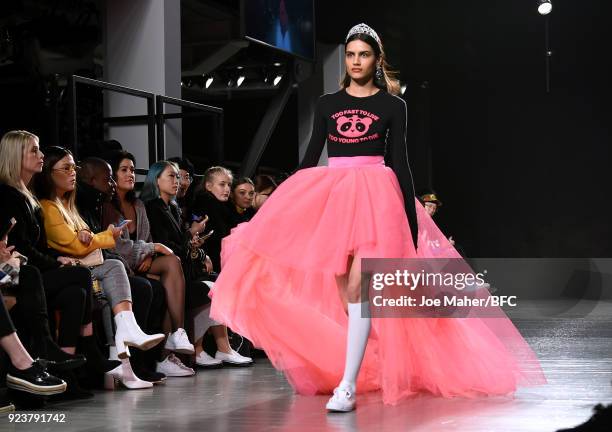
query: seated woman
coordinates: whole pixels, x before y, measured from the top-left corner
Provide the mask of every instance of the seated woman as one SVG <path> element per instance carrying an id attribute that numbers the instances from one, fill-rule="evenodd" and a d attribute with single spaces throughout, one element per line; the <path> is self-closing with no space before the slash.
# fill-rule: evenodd
<path id="1" fill-rule="evenodd" d="M 144 203 L 137 198 L 134 190 L 135 182 L 135 157 L 126 151 L 119 151 L 112 154 L 109 160 L 116 185 L 116 194 L 111 202 L 105 203 L 103 213 L 103 224 L 116 224 L 123 220 L 131 220 L 116 242 L 115 252 L 122 256 L 133 271 L 138 274 L 159 276 L 166 293 L 167 310 L 163 322 L 163 331 L 169 335 L 165 346 L 166 350 L 186 354 L 194 354 L 194 347 L 189 341 L 184 328 L 185 298 L 185 280 L 180 260 L 168 247 L 161 243 L 153 243 Z M 181 363 L 173 354 L 160 363 L 158 370 L 171 377 L 193 375 L 194 371 Z"/>
<path id="2" fill-rule="evenodd" d="M 232 217 L 233 215 L 232 227 L 244 222 L 248 222 L 254 215 L 253 202 L 255 193 L 253 181 L 247 177 L 243 177 L 234 181 L 231 188 L 230 201 L 229 201 Z"/>
<path id="3" fill-rule="evenodd" d="M 42 172 L 34 177 L 35 190 L 40 200 L 44 216 L 44 223 L 48 246 L 59 252 L 73 257 L 82 258 L 99 249 L 113 248 L 123 228 L 110 225 L 107 230 L 93 235 L 79 214 L 75 204 L 76 187 L 76 165 L 70 151 L 61 147 L 52 146 L 48 148 Z M 137 324 L 132 311 L 130 287 L 126 272 L 120 260 L 108 259 L 101 264 L 91 267 L 92 276 L 99 282 L 111 305 L 116 325 L 115 344 L 119 359 L 129 358 L 129 346 L 137 347 L 142 350 L 146 350 L 156 345 L 165 337 L 161 334 L 148 335 L 144 333 Z M 121 381 L 129 388 L 138 388 L 151 387 L 152 383 L 135 380 Z M 125 369 L 110 374 L 119 376 Z"/>
<path id="4" fill-rule="evenodd" d="M 206 225 L 207 218 L 202 217 L 192 223 L 191 228 L 184 230 L 181 226 L 181 219 L 180 210 L 173 199 L 178 190 L 178 181 L 179 172 L 176 164 L 166 161 L 161 161 L 152 165 L 149 171 L 142 190 L 141 198 L 145 203 L 153 240 L 163 243 L 171 249 L 181 259 L 186 280 L 188 306 L 191 310 L 198 308 L 201 313 L 209 312 L 204 307 L 210 303 L 208 296 L 210 282 L 205 282 L 206 274 L 212 272 L 212 264 L 201 248 L 207 236 L 199 237 Z M 252 364 L 252 359 L 242 356 L 233 350 L 229 344 L 226 327 L 199 319 L 196 312 L 196 364 L 203 366 L 211 366 L 218 365 L 219 361 L 239 365 Z M 201 344 L 204 333 L 210 324 L 215 324 L 210 328 L 218 348 L 214 360 L 202 349 Z"/>
<path id="5" fill-rule="evenodd" d="M 23 346 L 5 306 L 4 298 L 0 292 L 0 346 L 8 355 L 10 360 L 9 369 L 6 378 L 7 388 L 39 395 L 52 395 L 64 392 L 67 386 L 64 381 L 46 372 L 46 360 L 34 360 Z M 0 263 L 10 262 L 13 247 L 7 247 L 5 238 L 0 243 Z"/>
<path id="6" fill-rule="evenodd" d="M 181 211 L 181 215 L 184 229 L 188 229 L 191 225 L 191 214 L 192 216 L 191 208 L 193 201 L 194 191 L 197 187 L 194 183 L 195 177 L 195 168 L 188 158 L 173 157 L 168 159 L 169 162 L 173 162 L 178 165 L 180 178 L 179 183 L 179 188 L 175 197 L 175 200 Z"/>
<path id="7" fill-rule="evenodd" d="M 255 191 L 252 207 L 256 213 L 278 186 L 274 179 L 268 175 L 259 175 L 255 177 L 254 185 Z"/>
<path id="8" fill-rule="evenodd" d="M 28 257 L 28 264 L 38 269 L 41 274 L 48 310 L 51 314 L 58 309 L 61 314 L 57 340 L 62 352 L 53 349 L 53 345 L 46 344 L 48 358 L 57 362 L 78 359 L 74 354 L 78 346 L 87 358 L 87 368 L 94 373 L 105 373 L 117 367 L 118 362 L 108 361 L 99 350 L 93 334 L 92 317 L 92 280 L 90 271 L 86 268 L 66 266 L 71 262 L 67 257 L 52 253 L 47 246 L 42 213 L 38 200 L 33 196 L 28 187 L 33 175 L 42 171 L 44 155 L 40 150 L 38 136 L 26 131 L 9 131 L 0 139 L 0 194 L 3 198 L 3 204 L 0 208 L 0 220 L 7 220 L 14 216 L 17 222 L 8 237 L 8 242 L 15 247 L 15 250 Z"/>
<path id="9" fill-rule="evenodd" d="M 207 215 L 209 218 L 208 227 L 214 232 L 206 243 L 206 249 L 210 257 L 213 264 L 213 268 L 216 272 L 220 271 L 221 240 L 229 234 L 231 229 L 234 226 L 231 208 L 228 204 L 233 178 L 231 171 L 221 166 L 214 166 L 205 171 L 203 182 L 203 188 L 196 192 L 193 208 L 194 215 L 201 216 Z"/>

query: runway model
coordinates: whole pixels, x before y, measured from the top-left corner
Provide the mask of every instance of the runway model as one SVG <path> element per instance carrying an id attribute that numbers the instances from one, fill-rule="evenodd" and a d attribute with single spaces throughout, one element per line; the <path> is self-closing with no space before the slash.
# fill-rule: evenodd
<path id="1" fill-rule="evenodd" d="M 346 73 L 339 91 L 321 96 L 317 103 L 311 140 L 299 170 L 281 184 L 249 223 L 239 225 L 223 242 L 222 269 L 213 294 L 211 317 L 250 339 L 255 345 L 264 349 L 275 367 L 281 370 L 299 394 L 333 394 L 326 407 L 331 411 L 352 411 L 355 407 L 355 393 L 381 389 L 384 402 L 389 404 L 422 391 L 445 397 L 505 394 L 513 392 L 518 385 L 546 382 L 536 357 L 507 316 L 489 319 L 423 318 L 368 318 L 360 295 L 361 258 L 461 258 L 415 198 L 406 149 L 406 104 L 399 96 L 399 83 L 388 69 L 382 42 L 373 29 L 362 23 L 351 28 L 345 40 Z M 326 141 L 329 159 L 328 166 L 315 167 Z"/>

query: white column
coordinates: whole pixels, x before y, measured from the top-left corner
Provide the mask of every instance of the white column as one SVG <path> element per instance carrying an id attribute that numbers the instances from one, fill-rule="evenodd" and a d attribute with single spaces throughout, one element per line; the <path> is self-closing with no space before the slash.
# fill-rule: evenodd
<path id="1" fill-rule="evenodd" d="M 315 105 L 320 95 L 327 93 L 332 93 L 339 90 L 339 83 L 345 72 L 344 57 L 344 45 L 333 45 L 317 44 L 317 55 L 319 59 L 313 76 L 299 85 L 298 92 L 299 155 L 300 161 L 305 152 L 311 136 Z M 319 160 L 319 165 L 327 165 L 327 150 L 326 145 Z"/>
<path id="2" fill-rule="evenodd" d="M 181 98 L 181 67 L 180 0 L 106 0 L 105 40 L 105 81 L 158 94 Z M 117 139 L 125 149 L 133 153 L 140 168 L 148 167 L 153 161 L 148 161 L 147 128 L 145 124 L 132 126 L 112 126 L 108 128 L 107 139 Z M 146 115 L 146 101 L 127 95 L 105 92 L 105 113 L 109 116 Z M 170 157 L 182 155 L 181 134 L 181 119 L 166 122 L 165 135 L 166 156 Z M 173 112 L 167 107 L 165 112 Z"/>

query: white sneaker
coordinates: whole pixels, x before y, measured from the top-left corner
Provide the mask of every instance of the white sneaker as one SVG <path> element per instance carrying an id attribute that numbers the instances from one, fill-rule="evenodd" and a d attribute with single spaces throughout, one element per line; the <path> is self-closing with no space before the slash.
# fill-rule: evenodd
<path id="1" fill-rule="evenodd" d="M 184 329 L 179 328 L 173 333 L 169 334 L 165 345 L 165 349 L 179 353 L 186 354 L 194 354 L 195 350 L 193 344 L 190 343 L 186 333 Z"/>
<path id="2" fill-rule="evenodd" d="M 195 361 L 197 365 L 202 367 L 211 368 L 221 367 L 223 364 L 222 360 L 213 358 L 204 351 L 202 351 L 197 357 L 196 355 Z"/>
<path id="3" fill-rule="evenodd" d="M 174 354 L 170 354 L 167 358 L 162 361 L 157 363 L 156 371 L 164 374 L 168 377 L 184 377 L 191 376 L 195 375 L 195 371 L 191 368 L 184 365 Z"/>
<path id="4" fill-rule="evenodd" d="M 238 353 L 232 349 L 230 354 L 217 351 L 215 355 L 215 359 L 220 360 L 225 363 L 228 363 L 234 365 L 249 365 L 253 363 L 253 360 L 249 357 L 243 356 Z"/>
<path id="5" fill-rule="evenodd" d="M 331 397 L 326 405 L 326 409 L 330 411 L 347 412 L 354 410 L 356 405 L 355 396 L 350 390 L 344 389 L 336 388 L 332 397 Z"/>

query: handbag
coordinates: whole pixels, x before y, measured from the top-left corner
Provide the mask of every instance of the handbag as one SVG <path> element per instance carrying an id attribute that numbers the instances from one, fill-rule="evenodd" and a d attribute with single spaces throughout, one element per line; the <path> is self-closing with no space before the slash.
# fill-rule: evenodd
<path id="1" fill-rule="evenodd" d="M 85 256 L 80 258 L 72 257 L 68 257 L 71 261 L 73 266 L 81 266 L 90 268 L 98 266 L 103 264 L 104 260 L 102 252 L 102 249 L 98 248 L 91 252 Z"/>

